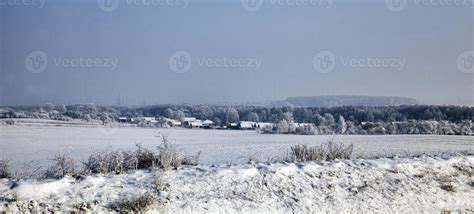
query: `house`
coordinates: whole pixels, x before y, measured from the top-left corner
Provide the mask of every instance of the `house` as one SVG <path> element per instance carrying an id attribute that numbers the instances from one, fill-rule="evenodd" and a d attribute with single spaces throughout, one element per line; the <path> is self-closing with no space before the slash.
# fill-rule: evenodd
<path id="1" fill-rule="evenodd" d="M 188 122 L 192 122 L 198 120 L 194 117 L 185 117 L 183 121 L 184 123 Z"/>
<path id="2" fill-rule="evenodd" d="M 122 123 L 134 122 L 133 121 L 133 119 L 131 118 L 123 117 L 119 117 L 118 121 Z"/>
<path id="3" fill-rule="evenodd" d="M 142 118 L 145 122 L 150 123 L 157 123 L 157 121 L 155 117 L 144 117 Z"/>
<path id="4" fill-rule="evenodd" d="M 161 117 L 161 121 L 162 120 L 167 124 L 172 127 L 175 126 L 180 126 L 183 124 L 179 121 L 174 119 L 163 117 Z"/>
<path id="5" fill-rule="evenodd" d="M 185 117 L 183 121 L 182 126 L 186 127 L 187 128 L 200 128 L 204 125 L 203 124 L 202 120 L 199 120 L 194 117 Z"/>
<path id="6" fill-rule="evenodd" d="M 171 126 L 181 126 L 182 124 L 180 121 L 172 119 L 170 119 L 169 121 L 168 119 L 168 124 Z"/>
<path id="7" fill-rule="evenodd" d="M 239 123 L 231 123 L 227 125 L 227 128 L 230 129 L 239 129 Z"/>
<path id="8" fill-rule="evenodd" d="M 214 122 L 210 120 L 206 120 L 202 122 L 203 128 L 211 128 L 214 124 Z"/>
<path id="9" fill-rule="evenodd" d="M 255 129 L 256 128 L 255 123 L 256 122 L 250 121 L 240 121 L 239 124 L 239 129 L 245 129 L 247 130 L 251 129 Z"/>
<path id="10" fill-rule="evenodd" d="M 273 123 L 269 123 L 259 122 L 260 123 L 256 123 L 256 128 L 259 129 L 272 129 L 274 125 Z"/>
<path id="11" fill-rule="evenodd" d="M 199 128 L 203 127 L 203 123 L 202 120 L 196 120 L 194 121 L 189 121 L 184 123 L 184 126 L 188 128 Z"/>

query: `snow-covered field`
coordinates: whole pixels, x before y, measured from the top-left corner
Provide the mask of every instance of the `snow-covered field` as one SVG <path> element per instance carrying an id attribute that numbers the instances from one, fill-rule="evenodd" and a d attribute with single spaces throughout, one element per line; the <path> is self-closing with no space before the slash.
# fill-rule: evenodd
<path id="1" fill-rule="evenodd" d="M 161 129 L 126 127 L 110 128 L 100 126 L 70 125 L 58 124 L 40 125 L 32 123 L 24 124 L 8 126 L 0 126 L 0 158 L 11 159 L 14 168 L 30 162 L 36 165 L 43 166 L 49 164 L 49 159 L 59 151 L 66 152 L 79 161 L 86 159 L 91 153 L 111 147 L 115 149 L 135 149 L 135 144 L 139 143 L 150 149 L 155 149 L 160 143 L 160 139 L 156 137 L 160 133 L 166 133 L 179 147 L 186 155 L 195 155 L 201 150 L 200 164 L 243 163 L 247 162 L 249 156 L 263 161 L 282 154 L 292 145 L 301 143 L 313 145 L 321 144 L 333 139 L 338 142 L 354 143 L 354 157 L 391 156 L 395 154 L 403 156 L 409 154 L 452 152 L 458 152 L 463 151 L 474 152 L 474 137 L 468 136 L 425 136 L 421 135 L 415 136 L 402 135 L 382 136 L 309 136 L 287 135 L 270 135 L 260 134 L 254 131 L 183 129 Z"/>
<path id="2" fill-rule="evenodd" d="M 471 155 L 474 151 L 474 138 L 469 136 L 321 136 L 265 135 L 252 131 L 245 131 L 186 129 L 161 129 L 126 127 L 106 127 L 95 124 L 24 120 L 12 125 L 0 125 L 0 158 L 10 159 L 14 170 L 46 168 L 51 157 L 59 151 L 67 152 L 78 161 L 86 159 L 90 154 L 111 147 L 115 149 L 135 149 L 136 142 L 150 149 L 154 149 L 161 143 L 157 135 L 166 134 L 186 155 L 194 155 L 201 151 L 200 165 L 167 171 L 138 171 L 120 175 L 96 175 L 77 178 L 68 177 L 58 180 L 23 180 L 18 182 L 5 179 L 0 179 L 0 212 L 75 211 L 108 212 L 123 209 L 124 202 L 145 195 L 153 200 L 147 210 L 151 212 L 176 213 L 310 213 L 372 212 L 389 213 L 454 211 L 463 212 L 474 212 L 474 156 L 458 156 L 447 159 L 424 156 L 416 158 L 405 158 L 359 159 L 369 157 L 401 155 L 451 153 L 465 151 Z M 319 145 L 330 140 L 354 144 L 353 160 L 293 164 L 287 163 L 261 163 L 245 164 L 249 157 L 263 161 L 282 155 L 291 145 L 300 144 Z"/>
<path id="3" fill-rule="evenodd" d="M 29 212 L 46 211 L 77 211 L 106 212 L 112 211 L 114 207 L 122 207 L 124 201 L 129 201 L 140 196 L 147 195 L 153 199 L 147 210 L 152 213 L 349 213 L 440 213 L 444 211 L 455 211 L 459 213 L 474 213 L 474 156 L 466 156 L 447 159 L 425 157 L 410 159 L 398 159 L 354 160 L 297 164 L 265 164 L 209 167 L 199 166 L 164 172 L 139 171 L 121 175 L 99 175 L 75 179 L 68 177 L 60 180 L 15 182 L 4 179 L 0 181 L 0 211 L 14 212 L 23 211 Z"/>

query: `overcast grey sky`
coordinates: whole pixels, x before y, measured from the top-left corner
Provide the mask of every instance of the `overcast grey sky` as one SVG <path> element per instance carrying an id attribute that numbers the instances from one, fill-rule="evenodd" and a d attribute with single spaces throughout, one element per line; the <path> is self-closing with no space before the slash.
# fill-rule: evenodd
<path id="1" fill-rule="evenodd" d="M 324 95 L 380 95 L 413 97 L 424 103 L 474 105 L 474 33 L 474 19 L 472 5 L 444 5 L 463 1 L 441 0 L 426 2 L 410 0 L 398 7 L 398 0 L 360 1 L 288 0 L 282 1 L 266 0 L 260 5 L 258 0 L 225 0 L 220 1 L 200 0 L 169 0 L 122 0 L 36 0 L 32 1 L 0 0 L 0 104 L 83 103 L 116 104 L 118 97 L 122 97 L 122 104 L 135 105 L 173 103 L 233 103 L 283 99 L 289 96 Z"/>

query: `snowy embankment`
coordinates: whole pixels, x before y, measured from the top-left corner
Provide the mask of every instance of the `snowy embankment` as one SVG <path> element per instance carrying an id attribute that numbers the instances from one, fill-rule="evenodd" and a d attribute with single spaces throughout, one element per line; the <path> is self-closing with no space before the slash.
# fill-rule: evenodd
<path id="1" fill-rule="evenodd" d="M 38 211 L 42 210 L 69 211 L 78 210 L 103 212 L 130 208 L 130 201 L 144 195 L 153 199 L 151 203 L 144 202 L 143 209 L 153 212 L 188 213 L 295 213 L 324 212 L 339 213 L 344 211 L 355 212 L 367 211 L 400 213 L 417 211 L 430 212 L 451 211 L 474 212 L 474 156 L 463 156 L 446 159 L 427 157 L 407 159 L 348 160 L 342 161 L 295 164 L 263 164 L 231 166 L 191 167 L 164 172 L 160 171 L 141 171 L 120 175 L 104 175 L 90 176 L 76 179 L 69 177 L 60 180 L 15 182 L 4 179 L 0 181 L 0 211 Z"/>

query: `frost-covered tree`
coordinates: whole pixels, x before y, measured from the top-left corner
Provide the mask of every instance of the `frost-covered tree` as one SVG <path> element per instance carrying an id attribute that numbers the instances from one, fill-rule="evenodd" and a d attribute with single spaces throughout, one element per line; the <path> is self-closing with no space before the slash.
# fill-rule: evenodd
<path id="1" fill-rule="evenodd" d="M 184 112 L 181 110 L 177 110 L 179 111 L 176 111 L 172 114 L 174 115 L 173 118 L 182 122 L 184 121 L 185 117 L 186 117 Z"/>
<path id="2" fill-rule="evenodd" d="M 297 127 L 295 131 L 296 134 L 307 135 L 316 135 L 318 134 L 318 130 L 316 128 L 313 124 L 307 124 L 309 125 L 300 126 L 302 127 Z"/>
<path id="3" fill-rule="evenodd" d="M 59 110 L 59 112 L 63 113 L 63 114 L 67 112 L 67 107 L 65 105 L 61 105 L 58 110 Z"/>
<path id="4" fill-rule="evenodd" d="M 240 122 L 238 121 L 240 120 L 238 111 L 234 108 L 231 107 L 226 110 L 226 121 L 230 123 Z"/>
<path id="5" fill-rule="evenodd" d="M 217 126 L 222 126 L 222 124 L 221 120 L 217 117 L 216 116 L 213 120 L 214 124 Z"/>
<path id="6" fill-rule="evenodd" d="M 111 120 L 108 113 L 104 112 L 102 112 L 99 114 L 99 118 L 104 126 L 106 124 Z"/>
<path id="7" fill-rule="evenodd" d="M 256 122 L 260 122 L 260 120 L 258 114 L 254 112 L 251 112 L 245 116 L 245 120 Z"/>
<path id="8" fill-rule="evenodd" d="M 472 133 L 472 129 L 471 131 L 472 125 L 472 121 L 470 120 L 463 120 L 461 124 L 460 125 L 459 130 L 459 134 L 462 135 L 471 135 Z"/>
<path id="9" fill-rule="evenodd" d="M 52 110 L 55 108 L 54 104 L 50 103 L 47 103 L 43 105 L 43 110 L 47 112 L 53 111 Z"/>
<path id="10" fill-rule="evenodd" d="M 172 109 L 171 108 L 167 108 L 166 110 L 165 108 L 164 114 L 163 112 L 164 117 L 170 118 L 174 118 L 174 113 Z"/>
<path id="11" fill-rule="evenodd" d="M 293 122 L 292 120 L 287 122 L 288 124 L 288 133 L 295 133 L 296 131 L 296 123 L 295 125 L 294 121 Z"/>
<path id="12" fill-rule="evenodd" d="M 343 116 L 341 115 L 339 115 L 339 116 L 336 128 L 337 129 L 336 132 L 338 134 L 345 134 L 347 130 L 347 125 L 345 120 Z"/>
<path id="13" fill-rule="evenodd" d="M 277 132 L 280 133 L 288 133 L 289 129 L 289 126 L 287 121 L 285 120 L 281 120 L 281 121 L 277 123 L 276 128 Z"/>

